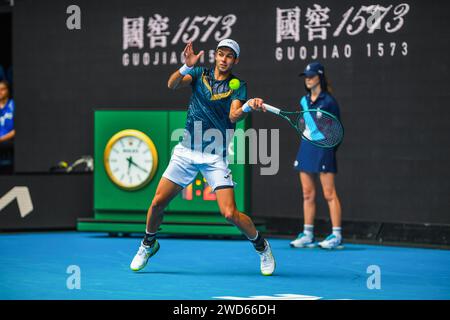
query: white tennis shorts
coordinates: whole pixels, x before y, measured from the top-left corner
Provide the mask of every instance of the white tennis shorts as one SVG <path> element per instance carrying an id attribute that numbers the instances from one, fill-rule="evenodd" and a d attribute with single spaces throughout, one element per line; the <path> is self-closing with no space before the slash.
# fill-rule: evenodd
<path id="1" fill-rule="evenodd" d="M 217 188 L 228 187 L 234 187 L 235 184 L 232 179 L 231 171 L 228 167 L 228 161 L 221 156 L 202 152 L 189 149 L 178 143 L 175 147 L 168 166 L 163 174 L 164 177 L 181 186 L 184 188 L 190 184 L 196 177 L 199 171 L 200 172 L 214 192 Z"/>

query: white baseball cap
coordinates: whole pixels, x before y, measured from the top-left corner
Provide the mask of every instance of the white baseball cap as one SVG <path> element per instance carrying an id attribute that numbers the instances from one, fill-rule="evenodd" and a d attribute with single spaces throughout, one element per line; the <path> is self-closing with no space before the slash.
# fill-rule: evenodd
<path id="1" fill-rule="evenodd" d="M 231 39 L 223 39 L 225 40 L 221 40 L 217 46 L 216 50 L 217 49 L 220 47 L 227 47 L 231 49 L 235 52 L 237 58 L 240 54 L 240 49 L 239 44 L 235 41 Z"/>

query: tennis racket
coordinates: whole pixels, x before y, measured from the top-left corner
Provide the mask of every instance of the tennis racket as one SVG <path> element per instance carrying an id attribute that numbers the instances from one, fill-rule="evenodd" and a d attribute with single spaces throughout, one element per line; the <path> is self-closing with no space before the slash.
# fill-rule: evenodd
<path id="1" fill-rule="evenodd" d="M 312 109 L 294 112 L 288 112 L 267 104 L 263 104 L 267 111 L 275 114 L 288 121 L 290 124 L 302 137 L 318 147 L 327 148 L 333 148 L 343 141 L 344 129 L 338 118 L 329 112 L 319 109 Z M 244 112 L 251 111 L 248 109 L 244 110 Z"/>

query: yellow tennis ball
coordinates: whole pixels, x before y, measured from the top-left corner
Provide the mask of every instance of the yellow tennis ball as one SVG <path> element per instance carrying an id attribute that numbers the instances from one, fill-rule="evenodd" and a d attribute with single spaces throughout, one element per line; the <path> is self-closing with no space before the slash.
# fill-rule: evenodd
<path id="1" fill-rule="evenodd" d="M 229 82 L 229 86 L 232 90 L 236 90 L 239 89 L 240 85 L 240 81 L 236 78 L 234 78 Z"/>
<path id="2" fill-rule="evenodd" d="M 68 167 L 68 163 L 64 161 L 60 161 L 59 164 L 60 167 L 63 168 L 67 168 Z"/>

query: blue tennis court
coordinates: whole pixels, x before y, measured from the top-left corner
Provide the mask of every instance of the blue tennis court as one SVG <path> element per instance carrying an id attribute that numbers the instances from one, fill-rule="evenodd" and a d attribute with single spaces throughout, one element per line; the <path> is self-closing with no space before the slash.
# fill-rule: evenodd
<path id="1" fill-rule="evenodd" d="M 51 233 L 0 234 L 0 299 L 179 299 L 183 300 L 212 299 L 384 299 L 450 299 L 450 251 L 445 250 L 352 244 L 347 244 L 343 250 L 329 251 L 318 249 L 291 249 L 287 239 L 270 239 L 277 264 L 275 274 L 269 278 L 259 274 L 259 259 L 250 243 L 244 240 L 221 240 L 166 238 L 160 238 L 161 249 L 142 272 L 134 273 L 128 267 L 138 247 L 141 237 L 125 238 L 112 238 L 100 233 L 55 232 Z M 381 272 L 380 279 L 381 289 L 368 289 L 367 280 L 371 275 L 367 273 L 368 266 L 378 266 Z M 66 272 L 69 266 L 78 266 L 80 271 L 80 289 L 68 289 L 67 282 L 72 275 Z"/>

